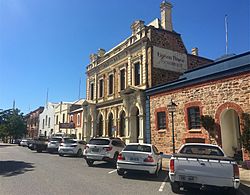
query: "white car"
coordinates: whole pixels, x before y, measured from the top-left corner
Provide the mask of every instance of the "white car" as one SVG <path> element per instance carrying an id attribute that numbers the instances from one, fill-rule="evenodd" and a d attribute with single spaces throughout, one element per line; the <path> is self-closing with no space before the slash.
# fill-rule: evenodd
<path id="1" fill-rule="evenodd" d="M 120 175 L 124 175 L 125 171 L 142 171 L 147 172 L 156 176 L 158 176 L 158 175 L 162 168 L 162 156 L 160 156 L 164 153 L 158 151 L 158 150 L 154 145 L 150 144 L 130 143 L 123 150 L 119 155 L 118 157 L 117 166 L 117 174 Z"/>
<path id="2" fill-rule="evenodd" d="M 28 139 L 22 139 L 20 143 L 20 146 L 27 147 L 28 145 Z"/>
<path id="3" fill-rule="evenodd" d="M 63 138 L 61 137 L 52 137 L 48 143 L 47 147 L 47 151 L 50 153 L 58 152 L 59 147 L 63 140 Z"/>
<path id="4" fill-rule="evenodd" d="M 62 143 L 61 143 L 58 149 L 59 156 L 70 155 L 81 157 L 83 156 L 83 152 L 85 148 L 86 144 L 86 142 L 82 140 L 71 139 L 67 139 Z"/>
<path id="5" fill-rule="evenodd" d="M 124 149 L 125 145 L 125 143 L 119 138 L 110 137 L 112 138 L 105 138 L 99 137 L 97 138 L 92 138 L 86 146 L 85 153 L 84 151 L 84 156 L 88 165 L 88 166 L 92 166 L 95 160 L 96 161 L 104 161 L 114 163 L 114 165 L 116 165 L 117 159 L 120 152 Z"/>

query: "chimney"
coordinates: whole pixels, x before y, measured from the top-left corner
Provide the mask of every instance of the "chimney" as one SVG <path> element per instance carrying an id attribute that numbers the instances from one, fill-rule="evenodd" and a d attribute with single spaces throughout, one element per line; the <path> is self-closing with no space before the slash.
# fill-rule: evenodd
<path id="1" fill-rule="evenodd" d="M 161 4 L 160 6 L 161 14 L 161 24 L 162 28 L 169 31 L 173 31 L 172 18 L 172 7 L 173 7 L 171 3 L 164 0 Z"/>
<path id="2" fill-rule="evenodd" d="M 191 51 L 192 55 L 198 56 L 198 48 L 196 47 L 194 49 L 193 47 Z"/>

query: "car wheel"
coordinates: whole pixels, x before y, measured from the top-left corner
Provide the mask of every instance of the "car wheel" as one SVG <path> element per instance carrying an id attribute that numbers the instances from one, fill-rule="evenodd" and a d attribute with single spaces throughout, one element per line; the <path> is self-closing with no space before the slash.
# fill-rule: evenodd
<path id="1" fill-rule="evenodd" d="M 59 156 L 63 157 L 64 155 L 65 154 L 59 153 Z"/>
<path id="2" fill-rule="evenodd" d="M 43 151 L 41 149 L 37 149 L 37 152 L 40 153 Z"/>
<path id="3" fill-rule="evenodd" d="M 94 161 L 92 160 L 86 160 L 87 163 L 89 167 L 93 166 Z"/>
<path id="4" fill-rule="evenodd" d="M 119 176 L 123 176 L 125 172 L 124 170 L 118 169 L 117 168 L 117 173 Z"/>
<path id="5" fill-rule="evenodd" d="M 228 190 L 227 188 L 227 194 L 230 195 L 236 195 L 237 194 L 237 190 L 233 188 L 229 188 Z"/>
<path id="6" fill-rule="evenodd" d="M 177 193 L 177 194 L 180 193 L 180 186 L 178 182 L 170 182 L 171 186 L 172 192 Z"/>
<path id="7" fill-rule="evenodd" d="M 78 157 L 82 157 L 83 155 L 83 153 L 81 149 L 79 149 L 77 153 L 77 154 Z"/>

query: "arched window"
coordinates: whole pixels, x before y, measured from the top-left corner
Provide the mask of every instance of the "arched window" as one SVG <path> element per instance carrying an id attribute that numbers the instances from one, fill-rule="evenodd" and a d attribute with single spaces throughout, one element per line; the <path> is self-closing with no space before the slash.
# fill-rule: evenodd
<path id="1" fill-rule="evenodd" d="M 103 116 L 100 114 L 98 122 L 98 129 L 97 136 L 102 136 L 103 134 Z"/>
<path id="2" fill-rule="evenodd" d="M 125 136 L 125 113 L 123 110 L 120 115 L 120 124 L 119 128 L 120 130 L 120 135 L 121 137 Z"/>
<path id="3" fill-rule="evenodd" d="M 108 118 L 108 136 L 111 137 L 112 136 L 113 124 L 113 115 L 111 112 Z"/>

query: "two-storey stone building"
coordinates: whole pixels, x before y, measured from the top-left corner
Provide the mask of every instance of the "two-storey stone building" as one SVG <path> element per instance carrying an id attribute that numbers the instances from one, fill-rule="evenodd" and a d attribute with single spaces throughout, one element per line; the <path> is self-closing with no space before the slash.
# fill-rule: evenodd
<path id="1" fill-rule="evenodd" d="M 191 54 L 188 53 L 183 42 L 180 34 L 176 33 L 173 29 L 171 11 L 172 13 L 172 5 L 163 1 L 160 6 L 161 14 L 161 20 L 157 18 L 146 26 L 143 21 L 139 20 L 134 22 L 131 26 L 132 35 L 106 53 L 104 49 L 99 49 L 98 53 L 90 56 L 90 63 L 87 67 L 87 101 L 84 102 L 83 107 L 84 115 L 83 113 L 84 127 L 83 136 L 87 141 L 90 137 L 97 136 L 118 136 L 127 142 L 145 142 L 145 95 L 144 90 L 150 87 L 179 78 L 184 71 L 212 62 L 211 60 L 204 58 L 198 56 L 198 50 L 194 49 Z"/>

